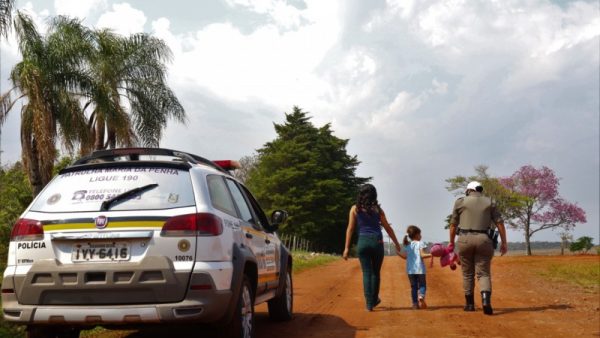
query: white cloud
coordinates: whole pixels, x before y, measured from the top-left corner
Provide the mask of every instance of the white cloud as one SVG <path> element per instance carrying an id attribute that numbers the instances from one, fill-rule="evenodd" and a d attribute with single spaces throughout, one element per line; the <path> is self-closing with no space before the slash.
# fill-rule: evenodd
<path id="1" fill-rule="evenodd" d="M 171 67 L 171 79 L 175 86 L 197 86 L 207 89 L 215 95 L 225 100 L 236 101 L 260 100 L 281 110 L 288 109 L 295 104 L 313 103 L 328 90 L 328 84 L 317 75 L 316 70 L 329 50 L 335 44 L 339 28 L 339 20 L 336 20 L 336 8 L 331 4 L 319 4 L 317 11 L 312 7 L 302 11 L 303 16 L 311 19 L 296 30 L 281 31 L 276 23 L 266 23 L 248 34 L 243 33 L 231 23 L 217 23 L 211 24 L 194 33 L 176 36 L 172 34 L 166 21 L 162 19 L 153 22 L 153 28 L 157 35 L 165 39 L 174 52 L 176 61 Z M 277 6 L 276 2 L 265 4 L 252 2 L 253 9 L 257 11 L 269 11 Z M 368 60 L 364 60 L 364 67 L 372 67 Z"/>
<path id="2" fill-rule="evenodd" d="M 226 0 L 225 2 L 232 7 L 242 7 L 256 13 L 268 15 L 276 24 L 278 26 L 287 29 L 294 29 L 298 28 L 305 17 L 302 11 L 282 0 Z"/>
<path id="3" fill-rule="evenodd" d="M 389 105 L 385 107 L 382 111 L 376 113 L 371 116 L 370 127 L 378 131 L 383 131 L 387 134 L 392 134 L 391 131 L 397 127 L 396 124 L 406 124 L 402 122 L 403 118 L 419 109 L 422 103 L 420 98 L 409 93 L 405 92 L 400 92 Z"/>
<path id="4" fill-rule="evenodd" d="M 72 17 L 86 18 L 92 10 L 98 10 L 102 8 L 106 7 L 106 0 L 54 0 L 54 7 L 57 15 L 64 15 Z"/>
<path id="5" fill-rule="evenodd" d="M 123 35 L 129 35 L 135 33 L 139 33 L 144 31 L 144 26 L 147 20 L 147 19 L 143 11 L 133 8 L 129 3 L 113 4 L 112 6 L 112 10 L 105 13 L 98 19 L 97 26 L 100 28 L 111 28 L 117 33 Z"/>

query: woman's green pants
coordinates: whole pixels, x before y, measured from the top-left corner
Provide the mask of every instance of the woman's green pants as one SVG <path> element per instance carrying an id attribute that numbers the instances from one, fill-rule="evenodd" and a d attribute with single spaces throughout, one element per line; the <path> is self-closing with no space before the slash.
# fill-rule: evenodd
<path id="1" fill-rule="evenodd" d="M 381 235 L 372 234 L 360 234 L 358 240 L 357 251 L 363 274 L 363 281 L 364 293 L 367 309 L 371 310 L 376 304 L 379 297 L 380 277 L 380 272 L 383 260 L 384 254 L 383 240 Z"/>

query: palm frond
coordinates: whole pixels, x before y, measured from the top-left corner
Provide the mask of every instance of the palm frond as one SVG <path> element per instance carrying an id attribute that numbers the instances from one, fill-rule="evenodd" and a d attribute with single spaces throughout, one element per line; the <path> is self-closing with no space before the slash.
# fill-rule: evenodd
<path id="1" fill-rule="evenodd" d="M 89 143 L 90 139 L 90 133 L 87 127 L 86 119 L 80 104 L 76 97 L 70 94 L 66 91 L 62 91 L 59 96 L 60 104 L 56 105 L 57 110 L 56 114 L 59 128 L 60 138 L 67 151 L 72 152 L 76 143 L 83 144 Z"/>
<path id="2" fill-rule="evenodd" d="M 33 20 L 27 15 L 18 10 L 13 23 L 19 46 L 19 50 L 24 59 L 36 59 L 42 57 L 44 53 L 44 42 Z"/>
<path id="3" fill-rule="evenodd" d="M 6 36 L 10 27 L 10 23 L 12 15 L 12 11 L 14 4 L 14 0 L 0 0 L 0 36 L 8 37 Z"/>
<path id="4" fill-rule="evenodd" d="M 24 94 L 14 99 L 12 97 L 12 93 L 18 89 L 17 87 L 14 87 L 9 90 L 1 95 L 0 96 L 0 126 L 2 126 L 6 119 L 9 113 L 12 109 L 15 103 L 20 99 L 24 97 Z"/>

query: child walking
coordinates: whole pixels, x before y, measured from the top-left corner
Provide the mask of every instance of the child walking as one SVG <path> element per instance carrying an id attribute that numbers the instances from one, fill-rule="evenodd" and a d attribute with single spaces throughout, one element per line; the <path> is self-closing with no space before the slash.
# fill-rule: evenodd
<path id="1" fill-rule="evenodd" d="M 407 228 L 407 233 L 404 237 L 403 242 L 404 247 L 400 257 L 406 259 L 406 269 L 411 286 L 412 308 L 417 309 L 421 308 L 424 309 L 428 307 L 425 301 L 426 287 L 426 277 L 425 265 L 422 259 L 430 257 L 432 256 L 424 252 L 425 246 L 421 241 L 421 231 L 417 226 L 411 225 Z"/>

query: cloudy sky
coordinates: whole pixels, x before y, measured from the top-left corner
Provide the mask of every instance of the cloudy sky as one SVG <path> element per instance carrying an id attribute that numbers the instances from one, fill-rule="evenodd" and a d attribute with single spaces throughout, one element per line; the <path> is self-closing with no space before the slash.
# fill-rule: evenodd
<path id="1" fill-rule="evenodd" d="M 188 124 L 170 123 L 160 146 L 184 150 L 214 159 L 237 158 L 248 155 L 275 137 L 273 123 L 281 123 L 294 104 L 309 112 L 316 127 L 330 122 L 337 137 L 349 139 L 348 152 L 362 161 L 357 175 L 372 176 L 384 209 L 397 232 L 403 233 L 409 223 L 421 226 L 426 242 L 447 240 L 443 225 L 455 197 L 444 189 L 446 177 L 472 174 L 475 165 L 486 164 L 494 175 L 507 177 L 523 165 L 548 166 L 561 178 L 560 195 L 577 204 L 586 210 L 588 223 L 577 226 L 573 236 L 590 235 L 599 241 L 599 154 L 600 10 L 598 1 L 501 0 L 495 1 L 436 1 L 380 0 L 375 1 L 269 0 L 154 1 L 134 0 L 56 0 L 52 1 L 16 1 L 16 7 L 28 11 L 43 30 L 48 17 L 59 14 L 80 17 L 89 27 L 109 27 L 122 34 L 147 32 L 165 40 L 175 54 L 169 68 L 169 83 L 188 113 Z M 2 129 L 2 164 L 19 160 L 18 110 L 14 110 Z M 9 89 L 8 72 L 20 58 L 14 42 L 1 42 L 1 90 Z M 532 239 L 558 241 L 558 232 L 548 231 L 537 233 Z M 510 231 L 509 241 L 523 241 L 522 232 Z"/>

